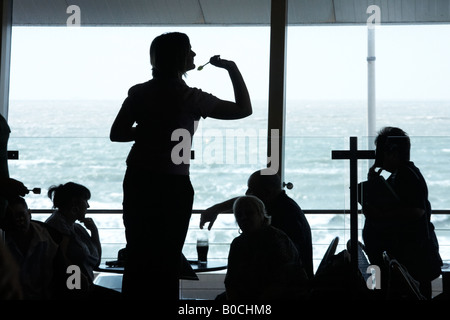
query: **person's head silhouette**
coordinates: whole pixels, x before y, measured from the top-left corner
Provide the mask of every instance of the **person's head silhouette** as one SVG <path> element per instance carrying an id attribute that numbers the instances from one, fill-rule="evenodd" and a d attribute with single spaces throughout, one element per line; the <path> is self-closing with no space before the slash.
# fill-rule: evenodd
<path id="1" fill-rule="evenodd" d="M 191 46 L 189 38 L 186 34 L 177 32 L 173 32 L 169 33 L 166 33 L 159 36 L 154 39 L 150 47 L 150 60 L 152 67 L 154 77 L 180 77 L 188 71 L 195 68 L 194 60 L 195 52 L 191 51 Z"/>
<path id="2" fill-rule="evenodd" d="M 243 233 L 251 233 L 256 231 L 270 224 L 270 217 L 267 215 L 264 203 L 261 200 L 254 196 L 247 195 L 247 196 L 240 197 L 234 202 L 233 209 L 234 214 L 237 222 L 239 226 Z"/>
<path id="3" fill-rule="evenodd" d="M 406 132 L 399 128 L 393 127 L 385 127 L 379 132 L 375 141 L 376 147 L 376 155 L 375 166 L 391 172 L 395 171 L 399 165 L 406 163 L 410 160 L 410 151 L 411 145 L 410 140 Z"/>
<path id="4" fill-rule="evenodd" d="M 89 207 L 88 201 L 91 196 L 90 190 L 84 186 L 73 182 L 69 182 L 58 186 L 51 186 L 48 191 L 48 196 L 53 202 L 53 207 L 56 209 L 67 218 L 73 222 L 77 220 L 82 221 L 85 219 L 86 211 Z"/>

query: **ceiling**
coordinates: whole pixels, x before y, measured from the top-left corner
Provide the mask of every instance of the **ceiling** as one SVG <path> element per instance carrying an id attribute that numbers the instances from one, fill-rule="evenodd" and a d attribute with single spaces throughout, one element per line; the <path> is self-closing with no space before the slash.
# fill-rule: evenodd
<path id="1" fill-rule="evenodd" d="M 271 0 L 13 0 L 13 26 L 65 26 L 68 18 L 72 15 L 72 11 L 67 12 L 68 5 L 77 5 L 80 9 L 80 26 L 111 26 L 194 25 L 269 25 Z M 376 5 L 380 8 L 382 24 L 397 24 L 450 23 L 450 0 L 303 0 L 288 0 L 288 24 L 293 25 L 350 24 L 365 24 L 370 14 L 366 13 L 368 5 Z"/>

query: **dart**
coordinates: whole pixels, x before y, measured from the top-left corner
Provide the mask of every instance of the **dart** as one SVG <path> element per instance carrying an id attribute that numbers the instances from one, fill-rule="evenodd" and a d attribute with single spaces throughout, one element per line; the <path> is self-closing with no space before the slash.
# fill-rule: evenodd
<path id="1" fill-rule="evenodd" d="M 33 192 L 35 194 L 41 194 L 41 188 L 34 188 L 32 189 L 28 189 L 29 192 Z"/>
<path id="2" fill-rule="evenodd" d="M 207 65 L 211 62 L 208 61 L 207 63 L 198 67 L 197 70 L 200 71 Z"/>

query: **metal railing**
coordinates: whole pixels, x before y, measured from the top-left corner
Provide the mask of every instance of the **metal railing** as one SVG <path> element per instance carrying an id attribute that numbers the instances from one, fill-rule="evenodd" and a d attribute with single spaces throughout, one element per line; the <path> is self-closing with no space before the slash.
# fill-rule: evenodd
<path id="1" fill-rule="evenodd" d="M 349 210 L 304 210 L 310 225 L 312 234 L 314 265 L 316 269 L 332 239 L 337 236 L 341 239 L 336 252 L 345 249 L 346 244 L 350 237 L 350 219 Z M 117 259 L 117 251 L 126 246 L 126 242 L 121 209 L 89 209 L 87 215 L 93 217 L 99 229 L 103 252 L 102 261 L 113 260 Z M 212 229 L 209 233 L 210 247 L 208 255 L 208 259 L 227 259 L 230 243 L 239 234 L 237 225 L 232 214 L 224 213 L 219 215 Z M 443 260 L 450 260 L 450 210 L 433 210 L 432 219 L 434 224 L 440 247 L 440 252 Z M 187 259 L 196 259 L 196 234 L 199 230 L 199 218 L 203 210 L 194 210 L 191 220 L 183 251 Z M 50 210 L 41 209 L 32 211 L 33 219 L 44 221 L 52 211 Z M 360 242 L 362 239 L 361 233 L 364 222 L 362 213 L 359 217 L 358 229 Z"/>

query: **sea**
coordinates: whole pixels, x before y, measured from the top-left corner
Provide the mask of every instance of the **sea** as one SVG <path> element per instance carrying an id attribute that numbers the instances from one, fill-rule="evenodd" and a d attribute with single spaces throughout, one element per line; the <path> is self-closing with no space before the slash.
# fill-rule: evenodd
<path id="1" fill-rule="evenodd" d="M 9 160 L 10 176 L 21 181 L 31 189 L 39 186 L 43 193 L 26 195 L 30 209 L 51 209 L 52 204 L 46 193 L 49 187 L 72 181 L 85 185 L 93 193 L 89 203 L 91 209 L 122 209 L 122 182 L 126 167 L 125 160 L 133 143 L 114 143 L 109 140 L 110 127 L 123 101 L 99 101 L 11 100 L 8 121 L 11 128 L 8 150 L 19 150 L 19 160 Z M 277 132 L 285 135 L 285 158 L 283 164 L 276 160 L 276 145 L 270 150 L 271 166 L 284 166 L 284 182 L 293 184 L 293 188 L 285 191 L 305 210 L 349 209 L 349 161 L 331 159 L 332 150 L 349 150 L 349 137 L 357 137 L 359 150 L 374 149 L 374 137 L 368 134 L 367 105 L 365 101 L 337 101 L 286 101 L 286 124 L 284 132 Z M 217 203 L 245 193 L 249 174 L 267 166 L 267 101 L 253 101 L 254 113 L 248 118 L 230 121 L 201 118 L 192 145 L 195 155 L 191 163 L 190 175 L 195 192 L 194 209 L 204 209 Z M 432 209 L 450 209 L 450 101 L 376 101 L 376 130 L 386 126 L 400 127 L 410 135 L 412 144 L 411 159 L 421 171 L 427 181 Z M 332 238 L 339 235 L 342 246 L 349 237 L 349 215 L 333 215 L 309 214 L 307 217 L 313 231 L 313 242 L 319 245 L 314 257 L 318 261 Z M 217 257 L 226 257 L 227 246 L 239 230 L 232 215 L 224 215 L 214 226 L 210 241 L 217 244 Z M 125 242 L 120 218 L 95 216 L 99 224 L 115 233 L 103 232 L 102 243 L 112 244 L 110 256 Z M 450 216 L 436 215 L 433 219 L 441 246 L 441 254 L 450 259 Z M 187 239 L 186 256 L 194 256 L 195 233 L 198 226 L 198 214 Z M 358 181 L 364 181 L 371 161 L 361 159 L 358 163 Z M 363 225 L 363 216 L 358 224 Z"/>

